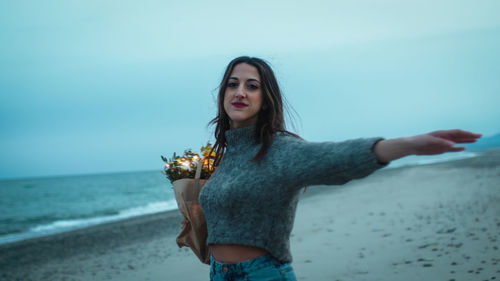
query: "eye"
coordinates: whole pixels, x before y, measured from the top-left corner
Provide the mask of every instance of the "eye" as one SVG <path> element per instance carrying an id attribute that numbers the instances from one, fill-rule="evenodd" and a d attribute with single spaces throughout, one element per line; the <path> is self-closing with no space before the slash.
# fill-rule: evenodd
<path id="1" fill-rule="evenodd" d="M 259 88 L 258 85 L 253 84 L 249 84 L 248 86 L 247 84 L 247 88 L 251 90 L 255 90 Z"/>
<path id="2" fill-rule="evenodd" d="M 238 86 L 238 83 L 234 82 L 230 82 L 226 85 L 228 86 L 226 87 L 233 88 Z"/>

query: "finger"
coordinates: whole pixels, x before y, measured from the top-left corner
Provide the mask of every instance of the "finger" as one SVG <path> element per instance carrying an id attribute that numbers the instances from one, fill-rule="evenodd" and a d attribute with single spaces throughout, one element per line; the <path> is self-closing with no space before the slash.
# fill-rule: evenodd
<path id="1" fill-rule="evenodd" d="M 458 130 L 452 134 L 453 137 L 458 138 L 475 139 L 481 138 L 482 134 L 478 134 L 466 131 Z"/>
<path id="2" fill-rule="evenodd" d="M 452 135 L 456 137 L 473 138 L 479 138 L 483 135 L 482 134 L 478 134 L 466 131 L 464 131 L 458 130 L 458 131 L 453 133 Z"/>
<path id="3" fill-rule="evenodd" d="M 453 142 L 454 141 L 458 143 L 468 143 L 475 142 L 479 139 L 478 138 L 470 137 L 462 137 L 458 138 L 453 138 Z"/>
<path id="4" fill-rule="evenodd" d="M 454 140 L 458 143 L 473 143 L 477 141 L 477 139 L 462 139 L 458 140 Z"/>
<path id="5" fill-rule="evenodd" d="M 430 134 L 437 137 L 448 138 L 450 137 L 455 138 L 479 138 L 483 135 L 471 132 L 458 129 L 454 129 L 452 130 L 445 130 L 435 131 L 431 133 Z"/>
<path id="6" fill-rule="evenodd" d="M 470 141 L 477 141 L 478 139 L 477 137 L 468 135 L 453 135 L 445 138 L 446 139 L 458 142 L 459 141 L 465 141 L 463 142 Z"/>
<path id="7" fill-rule="evenodd" d="M 474 142 L 482 136 L 481 134 L 477 134 L 469 132 L 458 130 L 452 132 L 447 135 L 445 134 L 440 137 L 457 142 L 461 143 L 465 143 Z"/>

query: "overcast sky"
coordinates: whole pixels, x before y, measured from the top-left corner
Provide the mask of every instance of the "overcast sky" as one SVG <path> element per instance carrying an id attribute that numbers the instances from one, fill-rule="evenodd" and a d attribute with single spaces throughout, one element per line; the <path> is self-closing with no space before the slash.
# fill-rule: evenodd
<path id="1" fill-rule="evenodd" d="M 270 62 L 291 105 L 297 113 L 296 132 L 310 141 L 338 141 L 350 138 L 375 136 L 392 137 L 416 134 L 438 129 L 461 128 L 489 135 L 500 132 L 500 30 L 500 1 L 300 1 L 88 1 L 14 1 L 0 0 L 0 178 L 26 177 L 160 169 L 163 164 L 160 157 L 189 148 L 196 150 L 212 138 L 212 130 L 205 125 L 215 116 L 216 89 L 226 65 L 232 58 L 242 55 L 258 56 Z"/>

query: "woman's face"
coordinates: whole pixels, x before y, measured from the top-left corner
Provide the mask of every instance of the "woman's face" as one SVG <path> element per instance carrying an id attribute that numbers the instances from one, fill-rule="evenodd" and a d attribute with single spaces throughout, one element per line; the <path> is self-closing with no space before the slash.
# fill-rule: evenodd
<path id="1" fill-rule="evenodd" d="M 240 63 L 234 67 L 226 85 L 227 87 L 224 96 L 224 108 L 226 112 L 231 120 L 231 128 L 233 129 L 253 125 L 256 123 L 259 111 L 261 110 L 263 98 L 258 70 L 254 66 L 244 63 Z"/>

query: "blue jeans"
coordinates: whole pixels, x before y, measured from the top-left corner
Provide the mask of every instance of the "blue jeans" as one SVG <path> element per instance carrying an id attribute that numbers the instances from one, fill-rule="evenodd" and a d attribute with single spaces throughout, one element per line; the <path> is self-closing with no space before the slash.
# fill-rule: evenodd
<path id="1" fill-rule="evenodd" d="M 297 281 L 295 274 L 291 265 L 291 263 L 281 263 L 270 255 L 268 254 L 257 258 L 237 263 L 223 263 L 216 261 L 211 255 L 210 260 L 210 281 L 268 281 Z"/>

